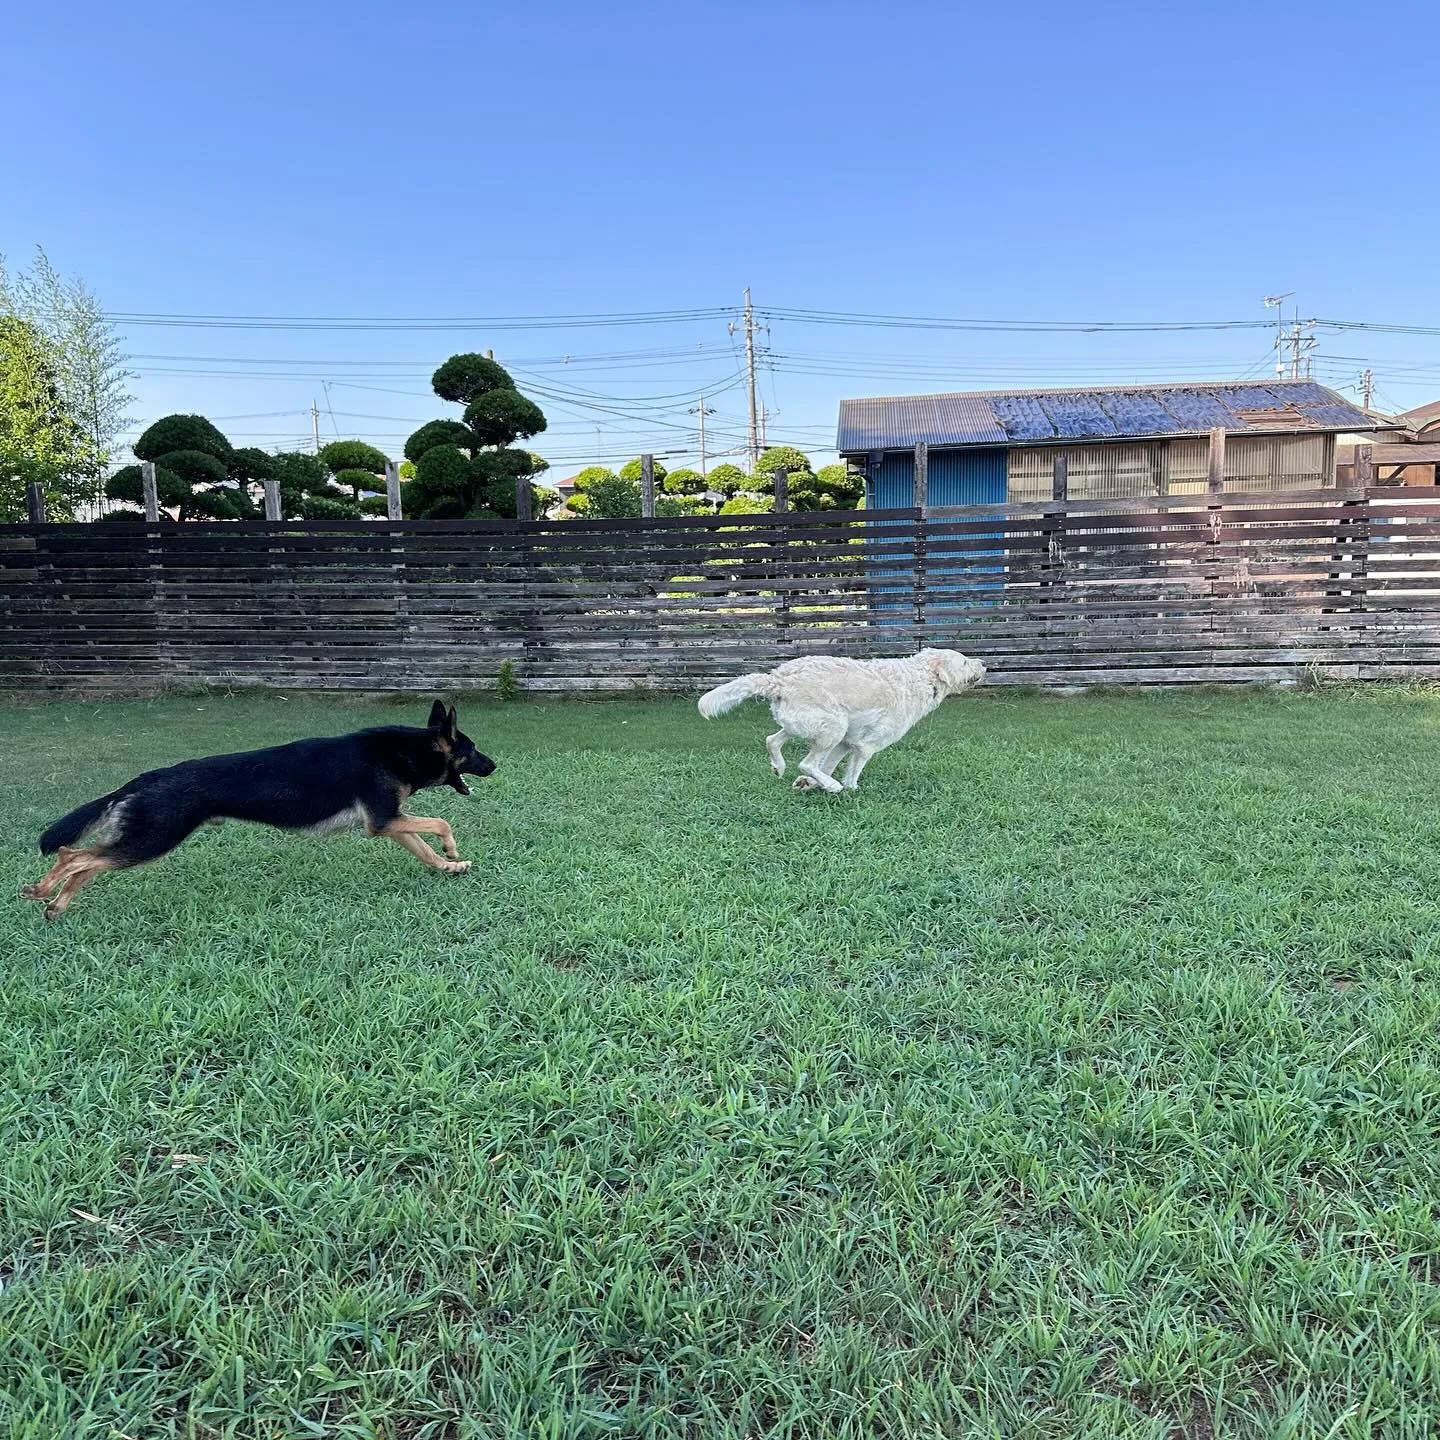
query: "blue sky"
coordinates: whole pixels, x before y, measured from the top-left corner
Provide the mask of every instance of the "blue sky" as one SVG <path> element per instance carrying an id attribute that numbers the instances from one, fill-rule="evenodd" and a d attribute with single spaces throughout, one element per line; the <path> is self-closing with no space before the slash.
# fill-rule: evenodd
<path id="1" fill-rule="evenodd" d="M 1414 4 L 1017 5 L 744 3 L 405 7 L 370 4 L 134 4 L 10 8 L 0 174 L 0 250 L 16 265 L 38 244 L 118 313 L 295 317 L 470 317 L 655 311 L 736 305 L 748 284 L 759 307 L 1043 321 L 1267 320 L 1262 295 L 1293 290 L 1304 315 L 1440 327 L 1435 184 L 1440 6 Z M 424 378 L 448 352 L 492 348 L 538 396 L 553 425 L 537 445 L 561 473 L 644 449 L 694 457 L 692 405 L 708 389 L 714 451 L 744 436 L 735 340 L 713 315 L 685 324 L 533 329 L 343 331 L 126 325 L 141 421 L 177 408 L 212 414 L 238 443 L 297 444 L 318 401 L 323 435 L 363 435 L 395 455 L 414 424 L 445 411 Z M 823 460 L 841 396 L 1028 385 L 1142 381 L 1271 373 L 1269 332 L 1078 334 L 953 332 L 807 324 L 772 318 L 761 387 L 771 440 L 796 440 Z M 1340 387 L 1372 365 L 1382 402 L 1397 408 L 1440 396 L 1440 338 L 1320 331 L 1315 374 Z"/>

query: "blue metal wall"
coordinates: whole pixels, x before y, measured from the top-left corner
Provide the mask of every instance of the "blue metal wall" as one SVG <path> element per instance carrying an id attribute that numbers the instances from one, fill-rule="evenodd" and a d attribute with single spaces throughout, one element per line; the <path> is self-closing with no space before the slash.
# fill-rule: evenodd
<path id="1" fill-rule="evenodd" d="M 1001 447 L 959 450 L 939 450 L 930 452 L 928 463 L 928 502 L 933 506 L 1003 503 L 1006 499 L 1006 449 Z M 868 479 L 866 504 L 870 508 L 904 508 L 913 505 L 914 452 L 887 452 L 882 458 L 878 475 Z"/>
<path id="2" fill-rule="evenodd" d="M 1007 497 L 1007 453 L 1004 447 L 932 451 L 928 458 L 927 495 L 929 506 L 1003 504 Z M 929 568 L 927 588 L 932 602 L 962 604 L 988 603 L 975 593 L 999 587 L 1001 580 L 987 581 L 986 576 L 1004 571 L 1003 547 L 997 547 L 995 560 L 988 562 L 981 551 L 964 561 Z M 866 502 L 868 508 L 907 508 L 914 504 L 914 452 L 884 453 L 877 474 L 867 479 Z M 911 584 L 886 584 L 879 577 L 892 574 L 909 576 L 911 571 L 887 568 L 872 572 L 872 606 L 879 624 L 907 624 L 913 608 Z"/>

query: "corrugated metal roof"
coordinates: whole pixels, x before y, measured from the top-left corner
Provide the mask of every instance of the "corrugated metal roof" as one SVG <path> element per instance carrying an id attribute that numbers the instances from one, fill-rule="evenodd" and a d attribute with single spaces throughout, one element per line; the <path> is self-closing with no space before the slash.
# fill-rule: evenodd
<path id="1" fill-rule="evenodd" d="M 905 448 L 933 435 L 965 435 L 965 440 L 930 441 L 953 444 L 1007 444 L 1007 434 L 984 398 L 961 395 L 939 395 L 935 396 L 848 400 L 841 403 L 841 434 L 850 437 L 850 451 L 883 450 Z"/>
<path id="2" fill-rule="evenodd" d="M 1220 427 L 1232 433 L 1306 431 L 1316 432 L 1367 431 L 1379 428 L 1381 422 L 1313 380 L 1078 389 L 970 392 L 908 397 L 854 399 L 841 401 L 837 447 L 843 453 L 904 449 L 922 441 L 932 446 L 1013 445 L 1189 435 Z"/>

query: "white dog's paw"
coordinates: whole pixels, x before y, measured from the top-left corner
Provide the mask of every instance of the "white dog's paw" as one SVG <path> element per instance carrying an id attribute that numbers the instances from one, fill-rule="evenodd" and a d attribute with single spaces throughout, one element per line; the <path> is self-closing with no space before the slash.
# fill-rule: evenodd
<path id="1" fill-rule="evenodd" d="M 817 788 L 817 782 L 811 777 L 802 775 L 792 782 L 792 788 L 798 791 L 807 791 Z"/>
<path id="2" fill-rule="evenodd" d="M 771 768 L 773 773 L 779 778 L 783 778 L 786 772 L 786 766 L 784 761 L 771 761 Z"/>

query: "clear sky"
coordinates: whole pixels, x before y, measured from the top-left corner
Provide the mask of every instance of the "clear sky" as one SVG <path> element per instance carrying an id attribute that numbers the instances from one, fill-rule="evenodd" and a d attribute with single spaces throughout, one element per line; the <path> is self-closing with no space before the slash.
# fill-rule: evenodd
<path id="1" fill-rule="evenodd" d="M 0 250 L 16 265 L 38 244 L 115 312 L 177 315 L 452 318 L 703 309 L 736 305 L 748 284 L 758 307 L 1038 321 L 1268 320 L 1261 296 L 1292 290 L 1304 316 L 1439 327 L 1440 5 L 1415 3 L 1017 4 L 826 3 L 427 5 L 306 3 L 8 5 L 5 9 Z M 594 458 L 695 450 L 693 404 L 708 389 L 712 451 L 743 441 L 744 395 L 724 315 L 679 323 L 565 328 L 332 330 L 126 325 L 141 422 L 178 408 L 211 414 L 238 443 L 293 445 L 308 435 L 313 397 L 325 437 L 362 435 L 396 455 L 410 428 L 447 408 L 427 394 L 427 373 L 452 350 L 493 348 L 552 418 L 539 447 L 563 475 Z M 1273 373 L 1270 332 L 986 333 L 811 324 L 775 316 L 761 336 L 769 436 L 825 454 L 841 396 L 1034 384 L 1116 383 Z M 1380 404 L 1399 409 L 1440 395 L 1440 338 L 1320 330 L 1315 376 L 1343 387 L 1372 365 Z"/>

